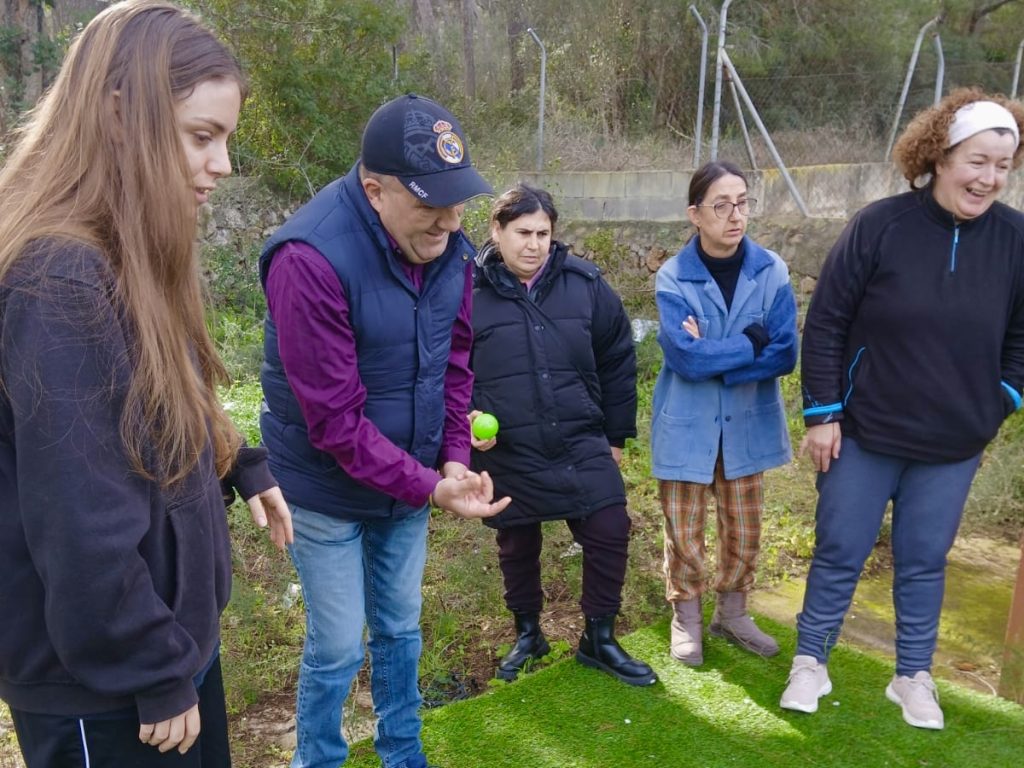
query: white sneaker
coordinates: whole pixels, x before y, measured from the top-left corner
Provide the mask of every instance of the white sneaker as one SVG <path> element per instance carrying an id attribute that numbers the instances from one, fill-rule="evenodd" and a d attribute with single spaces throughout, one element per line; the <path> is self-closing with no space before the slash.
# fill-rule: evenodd
<path id="1" fill-rule="evenodd" d="M 817 711 L 819 698 L 832 692 L 832 685 L 827 672 L 827 665 L 819 662 L 813 656 L 797 655 L 793 661 L 787 687 L 780 700 L 780 706 L 785 709 L 813 713 Z"/>
<path id="2" fill-rule="evenodd" d="M 894 703 L 901 705 L 903 718 L 907 723 L 914 727 L 939 730 L 944 729 L 944 716 L 938 700 L 938 692 L 930 673 L 920 670 L 912 677 L 895 675 L 886 688 L 886 697 Z"/>

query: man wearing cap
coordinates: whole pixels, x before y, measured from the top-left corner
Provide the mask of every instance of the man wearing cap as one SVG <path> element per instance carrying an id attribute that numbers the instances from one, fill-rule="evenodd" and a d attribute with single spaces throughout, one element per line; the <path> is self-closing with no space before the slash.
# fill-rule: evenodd
<path id="1" fill-rule="evenodd" d="M 468 471 L 470 441 L 466 416 L 471 392 L 471 265 L 474 249 L 459 228 L 465 200 L 493 192 L 471 164 L 463 131 L 452 114 L 429 99 L 407 94 L 382 106 L 371 117 L 362 136 L 362 157 L 347 175 L 329 184 L 299 210 L 266 242 L 259 263 L 267 299 L 261 426 L 272 469 L 292 507 L 296 541 L 290 549 L 301 583 L 308 618 L 297 696 L 297 743 L 292 768 L 335 768 L 346 760 L 349 748 L 341 734 L 342 703 L 364 660 L 363 627 L 367 626 L 371 665 L 371 690 L 378 721 L 374 744 L 386 768 L 425 768 L 420 736 L 418 664 L 422 643 L 419 622 L 429 506 L 433 504 L 463 517 L 487 517 L 504 509 L 508 499 L 493 504 L 490 478 Z"/>

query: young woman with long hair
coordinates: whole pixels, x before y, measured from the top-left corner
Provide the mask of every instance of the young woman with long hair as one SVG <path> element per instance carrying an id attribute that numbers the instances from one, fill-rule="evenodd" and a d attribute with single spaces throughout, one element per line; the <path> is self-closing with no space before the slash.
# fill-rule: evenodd
<path id="1" fill-rule="evenodd" d="M 0 175 L 0 493 L 0 602 L 11 617 L 0 629 L 0 696 L 9 704 L 27 765 L 229 766 L 219 655 L 218 619 L 230 589 L 230 551 L 222 494 L 238 490 L 280 547 L 291 537 L 289 513 L 258 449 L 240 449 L 242 440 L 219 404 L 214 388 L 227 377 L 206 328 L 195 237 L 197 209 L 230 168 L 227 147 L 245 93 L 244 79 L 232 55 L 195 18 L 169 3 L 127 2 L 111 6 L 96 17 L 74 42 L 52 88 L 30 114 Z"/>

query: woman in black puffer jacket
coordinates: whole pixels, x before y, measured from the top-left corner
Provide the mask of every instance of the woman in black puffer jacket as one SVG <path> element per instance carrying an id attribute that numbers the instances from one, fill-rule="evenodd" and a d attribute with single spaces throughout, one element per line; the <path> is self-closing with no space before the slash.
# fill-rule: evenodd
<path id="1" fill-rule="evenodd" d="M 543 521 L 565 520 L 584 553 L 582 607 L 586 622 L 576 659 L 632 685 L 648 685 L 657 679 L 649 666 L 630 657 L 614 639 L 614 621 L 620 607 L 630 527 L 624 485 L 618 468 L 625 439 L 636 435 L 636 363 L 628 319 L 620 299 L 602 278 L 595 264 L 571 255 L 565 245 L 552 239 L 557 214 L 549 193 L 520 184 L 497 199 L 492 210 L 490 238 L 478 255 L 473 314 L 474 343 L 472 361 L 475 377 L 472 420 L 481 412 L 494 413 L 501 426 L 499 437 L 484 441 L 474 439 L 473 470 L 490 472 L 498 495 L 510 495 L 514 501 L 503 513 L 484 522 L 496 529 L 506 603 L 516 619 L 517 642 L 499 663 L 497 677 L 512 681 L 527 662 L 549 652 L 538 619 L 543 602 L 540 569 Z"/>

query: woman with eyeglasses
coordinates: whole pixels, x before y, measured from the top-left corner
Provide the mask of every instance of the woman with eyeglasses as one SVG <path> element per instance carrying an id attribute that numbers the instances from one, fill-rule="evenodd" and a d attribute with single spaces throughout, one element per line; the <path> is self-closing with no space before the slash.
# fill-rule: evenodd
<path id="1" fill-rule="evenodd" d="M 796 310 L 787 267 L 780 257 L 746 237 L 747 221 L 756 201 L 748 195 L 746 176 L 733 163 L 718 161 L 701 166 L 691 178 L 687 215 L 698 233 L 657 272 L 656 298 L 661 320 L 658 338 L 665 360 L 655 386 L 652 420 L 652 472 L 658 480 L 665 521 L 665 566 L 668 600 L 673 606 L 670 655 L 688 666 L 703 664 L 701 597 L 705 590 L 705 516 L 710 494 L 716 501 L 718 536 L 717 570 L 710 587 L 718 594 L 709 632 L 765 658 L 779 653 L 775 640 L 757 628 L 747 611 L 747 595 L 752 587 L 759 548 L 764 470 L 790 462 L 792 455 L 778 379 L 794 369 L 797 351 Z"/>

